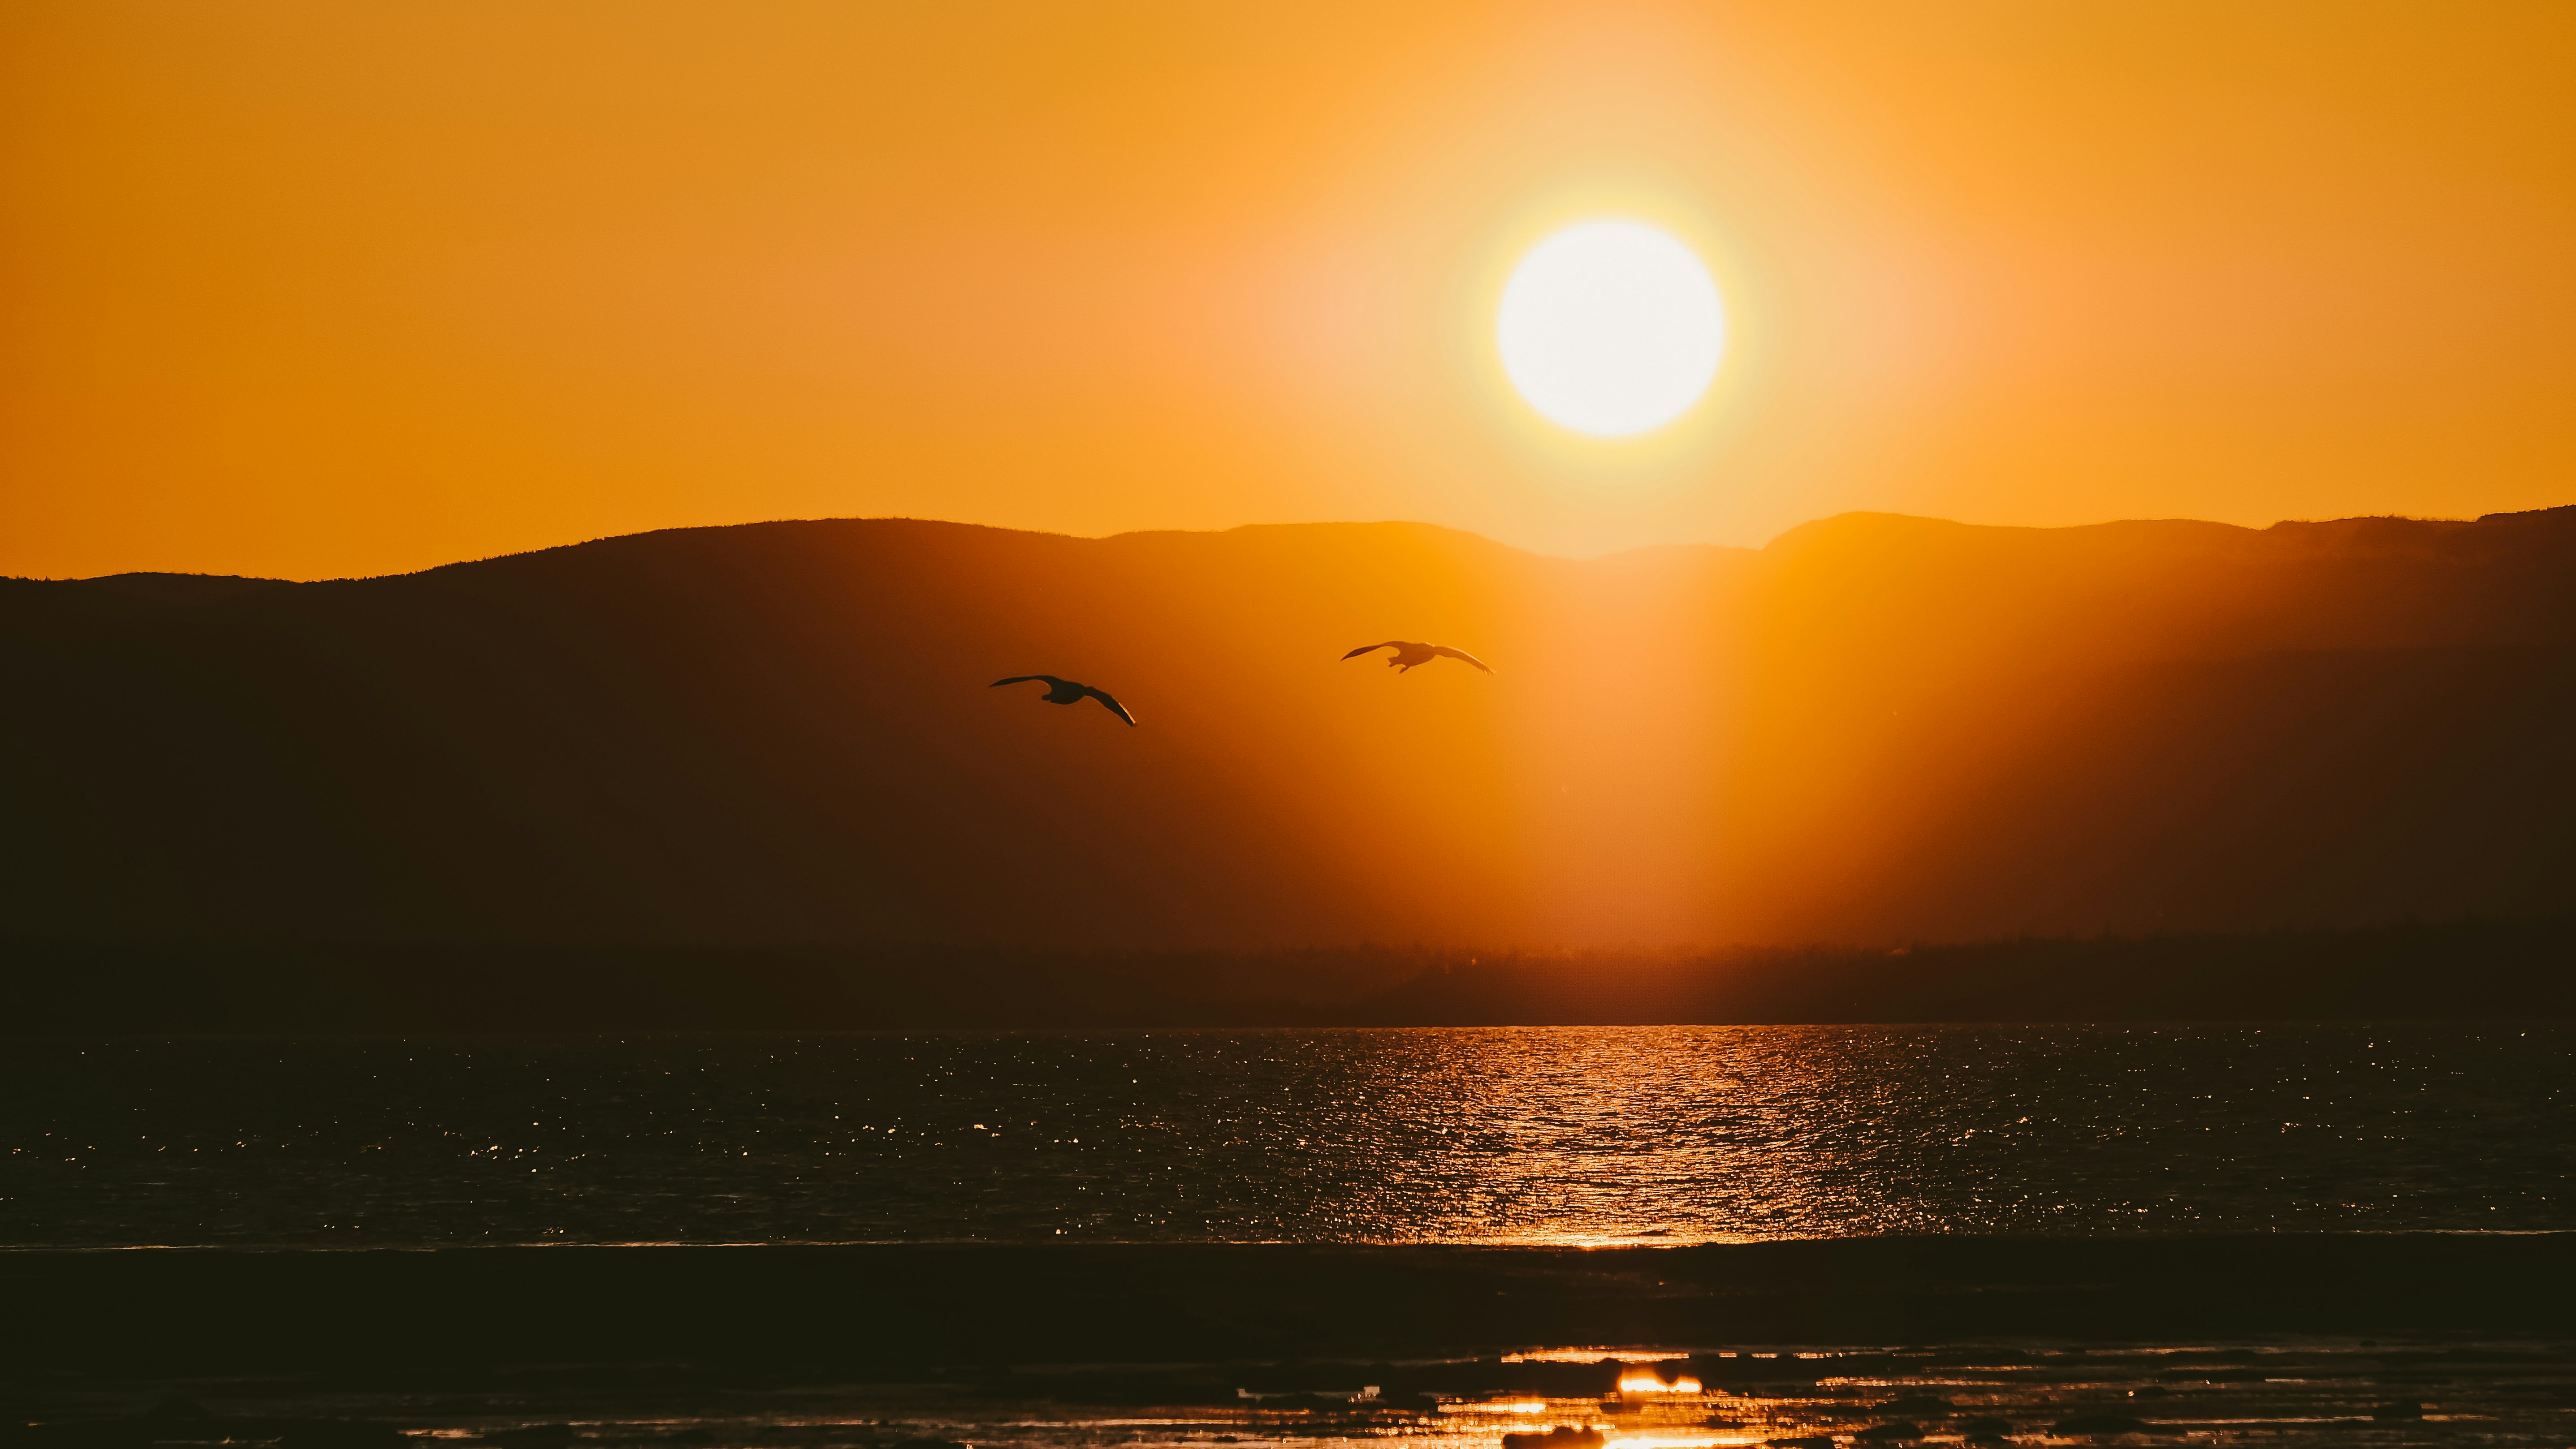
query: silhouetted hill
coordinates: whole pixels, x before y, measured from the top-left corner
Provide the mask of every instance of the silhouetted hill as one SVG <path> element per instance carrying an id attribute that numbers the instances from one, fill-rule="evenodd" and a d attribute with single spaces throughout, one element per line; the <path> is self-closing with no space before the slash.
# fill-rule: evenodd
<path id="1" fill-rule="evenodd" d="M 1356 1027 L 2576 1018 L 2576 916 L 2537 921 L 2412 924 L 2326 932 L 2013 940 L 1906 948 L 1747 947 L 1695 952 L 1596 950 L 1490 954 L 1376 947 L 1266 951 L 1136 951 L 905 945 L 747 949 L 522 946 L 0 942 L 0 1033 L 47 1034 L 789 1031 L 946 1028 Z"/>
<path id="2" fill-rule="evenodd" d="M 380 579 L 303 583 L 144 576 L 0 584 L 0 932 L 23 940 L 473 944 L 723 950 L 920 942 L 1043 950 L 1348 943 L 1882 942 L 2120 931 L 2201 932 L 2567 912 L 2576 896 L 2576 508 L 2448 524 L 2370 518 L 2252 530 L 2185 522 L 2024 531 L 1861 514 L 1809 524 L 1759 551 L 1685 547 L 1574 563 L 1416 524 L 1320 525 L 1080 539 L 899 519 L 666 531 Z M 1039 670 L 1104 685 L 1137 711 L 1142 728 L 987 683 Z M 1443 661 L 1403 676 L 1343 650 L 1398 636 L 1460 643 L 1496 664 L 1491 677 Z"/>

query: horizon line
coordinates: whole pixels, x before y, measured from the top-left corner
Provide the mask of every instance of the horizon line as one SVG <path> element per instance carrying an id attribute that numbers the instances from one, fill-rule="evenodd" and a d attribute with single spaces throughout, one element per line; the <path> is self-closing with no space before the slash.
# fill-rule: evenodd
<path id="1" fill-rule="evenodd" d="M 1211 528 L 1141 528 L 1094 534 L 906 514 L 788 517 L 702 524 L 675 524 L 465 558 L 398 572 L 289 578 L 282 576 L 143 569 L 82 576 L 0 575 L 8 582 L 77 583 L 148 577 L 226 580 L 260 583 L 349 583 L 401 578 L 665 534 L 817 524 L 923 524 L 1095 542 L 1171 534 L 1213 536 L 1264 529 L 1368 528 L 1407 527 L 1457 534 L 1535 558 L 1585 564 L 1662 551 L 1701 549 L 1760 554 L 1803 530 L 1851 519 L 1885 519 L 1995 532 L 2056 533 L 2129 526 L 2182 525 L 2261 534 L 2287 526 L 2379 522 L 2466 526 L 2575 508 L 2571 503 L 2464 518 L 2405 514 L 2360 514 L 2321 518 L 2282 518 L 2261 526 L 2185 517 L 2125 517 L 2059 525 L 1998 524 L 1884 510 L 1853 509 L 1801 521 L 1757 545 L 1696 541 L 1635 545 L 1589 554 L 1558 554 L 1520 547 L 1465 528 L 1423 519 L 1322 519 L 1284 522 L 1250 522 Z"/>

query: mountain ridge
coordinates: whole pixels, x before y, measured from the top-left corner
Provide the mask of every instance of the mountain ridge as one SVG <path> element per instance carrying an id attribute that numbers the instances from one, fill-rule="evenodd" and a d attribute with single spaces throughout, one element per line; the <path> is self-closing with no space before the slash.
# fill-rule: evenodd
<path id="1" fill-rule="evenodd" d="M 13 581 L 0 591 L 0 658 L 29 704 L 0 721 L 0 935 L 78 939 L 471 939 L 720 946 L 818 940 L 1231 947 L 1416 939 L 1559 944 L 1959 940 L 2037 933 L 2350 927 L 2406 917 L 2546 915 L 2576 906 L 2576 781 L 2554 740 L 2576 736 L 2576 508 L 2466 521 L 2348 520 L 2256 530 L 2169 520 L 2016 531 L 1876 514 L 1819 519 L 1757 551 L 1694 545 L 1558 560 L 1431 524 L 1304 524 L 1079 538 L 928 520 L 818 520 L 657 531 L 359 581 Z M 985 691 L 991 679 L 1038 670 L 1110 687 L 1147 725 L 1112 744 L 1083 717 Z M 1496 664 L 1493 678 L 1439 664 L 1403 675 L 1338 655 L 1388 636 L 1459 642 Z"/>
<path id="2" fill-rule="evenodd" d="M 2261 527 L 2182 518 L 2130 518 L 2069 525 L 1994 525 L 1877 510 L 1852 510 L 1800 523 L 1759 545 L 1734 545 L 1703 541 L 1646 544 L 1577 557 L 1539 553 L 1447 525 L 1412 519 L 1356 520 L 1239 524 L 1220 529 L 1139 529 L 1099 536 L 904 515 L 854 515 L 671 526 L 448 562 L 398 574 L 337 576 L 306 580 L 150 569 L 60 580 L 0 575 L 0 583 L 159 586 L 164 580 L 186 590 L 195 584 L 241 586 L 293 583 L 354 582 L 407 577 L 642 538 L 817 524 L 918 524 L 1094 542 L 1151 536 L 1198 536 L 1268 530 L 1359 528 L 1414 528 L 1471 539 L 1527 556 L 1586 563 L 1660 552 L 1710 551 L 1734 554 L 1759 554 L 1794 539 L 1850 521 L 1888 522 L 2000 533 L 2068 534 L 2086 531 L 2166 528 L 2263 535 L 2288 531 L 2355 531 L 2380 524 L 2449 529 L 2519 520 L 2576 518 L 2576 503 L 2540 509 L 2485 514 L 2469 520 L 2402 515 L 2363 515 L 2319 520 L 2285 519 Z"/>

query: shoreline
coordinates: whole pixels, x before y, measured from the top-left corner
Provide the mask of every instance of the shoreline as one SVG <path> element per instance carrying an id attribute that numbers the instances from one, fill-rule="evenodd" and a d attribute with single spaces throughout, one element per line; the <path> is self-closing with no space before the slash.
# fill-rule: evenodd
<path id="1" fill-rule="evenodd" d="M 1481 1359 L 1532 1346 L 1806 1344 L 2437 1335 L 2576 1336 L 2576 1233 L 2269 1234 L 2111 1238 L 1945 1237 L 1821 1239 L 1666 1247 L 1544 1248 L 1469 1245 L 867 1245 L 861 1246 L 14 1250 L 0 1255 L 0 1297 L 15 1306 L 0 1329 L 0 1356 L 22 1367 L 84 1372 L 469 1371 L 525 1362 L 684 1362 L 752 1368 L 872 1366 L 887 1373 L 956 1364 L 1314 1359 Z"/>

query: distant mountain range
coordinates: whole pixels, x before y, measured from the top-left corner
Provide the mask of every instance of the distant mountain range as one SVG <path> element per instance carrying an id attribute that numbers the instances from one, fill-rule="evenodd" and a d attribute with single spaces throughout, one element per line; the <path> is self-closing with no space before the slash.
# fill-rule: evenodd
<path id="1" fill-rule="evenodd" d="M 2458 522 L 2358 519 L 2255 530 L 2180 521 L 2033 531 L 1855 514 L 1803 526 L 1760 550 L 1678 547 L 1568 562 L 1417 524 L 1327 524 L 1081 539 L 907 519 L 794 522 L 653 533 L 385 578 L 309 583 L 156 575 L 0 583 L 0 936 L 56 942 L 473 944 L 707 950 L 934 943 L 1048 951 L 1329 944 L 1894 943 L 2543 916 L 2576 909 L 2576 507 Z M 987 684 L 1042 671 L 1112 690 L 1141 725 Z M 1344 650 L 1393 638 L 1469 648 L 1495 675 L 1443 659 L 1403 675 Z"/>
<path id="2" fill-rule="evenodd" d="M 580 947 L 559 945 L 0 941 L 0 1034 L 428 1034 L 1077 1028 L 1464 1027 L 2051 1022 L 2554 1020 L 2576 1019 L 2576 915 L 2510 922 L 2459 921 L 2326 931 L 2024 939 L 1887 949 L 1855 946 L 1479 953 L 1414 947 L 1137 951 L 892 944 L 772 948 Z"/>

